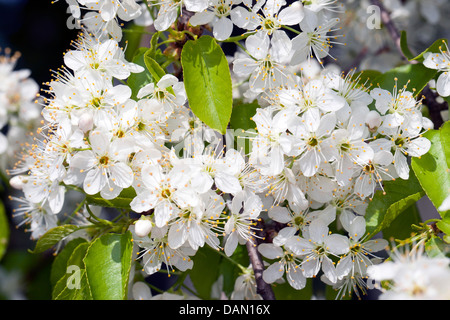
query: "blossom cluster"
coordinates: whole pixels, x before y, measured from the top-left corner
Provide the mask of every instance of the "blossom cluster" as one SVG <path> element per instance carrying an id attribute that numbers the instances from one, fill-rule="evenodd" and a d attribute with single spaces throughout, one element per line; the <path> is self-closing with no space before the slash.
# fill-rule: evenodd
<path id="1" fill-rule="evenodd" d="M 1 171 L 4 171 L 13 164 L 15 154 L 20 152 L 20 146 L 27 142 L 25 138 L 30 131 L 37 127 L 41 118 L 40 114 L 41 108 L 34 103 L 39 90 L 38 84 L 30 77 L 31 71 L 27 69 L 16 70 L 16 66 L 21 53 L 17 52 L 12 54 L 11 49 L 6 48 L 0 58 L 0 145 Z"/>
<path id="2" fill-rule="evenodd" d="M 123 193 L 132 194 L 131 211 L 142 215 L 131 227 L 134 243 L 140 250 L 139 258 L 146 274 L 152 274 L 164 267 L 185 271 L 194 267 L 192 258 L 200 247 L 208 245 L 231 256 L 239 245 L 260 239 L 259 252 L 272 263 L 262 275 L 267 283 L 281 282 L 284 275 L 291 286 L 299 290 L 305 287 L 307 280 L 323 272 L 323 281 L 343 291 L 366 288 L 367 268 L 378 260 L 376 254 L 388 245 L 384 239 L 367 239 L 364 215 L 369 201 L 386 180 L 409 178 L 408 156 L 420 157 L 430 149 L 430 141 L 421 135 L 433 125 L 421 114 L 421 103 L 407 86 L 390 90 L 368 86 L 354 71 L 346 75 L 325 69 L 315 78 L 306 77 L 301 70 L 301 64 L 330 58 L 332 48 L 343 35 L 336 35 L 340 21 L 333 13 L 342 9 L 335 0 L 298 1 L 288 6 L 285 0 L 249 1 L 211 0 L 158 1 L 150 9 L 159 8 L 153 24 L 157 31 L 164 31 L 176 21 L 182 8 L 192 12 L 191 25 L 211 24 L 213 36 L 220 42 L 232 36 L 234 26 L 246 30 L 245 42 L 230 64 L 235 81 L 247 82 L 241 98 L 261 103 L 252 119 L 257 127 L 250 136 L 251 148 L 248 152 L 223 143 L 220 135 L 202 123 L 190 109 L 183 82 L 172 74 L 166 74 L 156 82 L 142 86 L 134 98 L 126 79 L 132 74 L 143 72 L 145 68 L 126 60 L 117 37 L 105 38 L 105 29 L 110 34 L 119 27 L 116 19 L 130 20 L 140 15 L 143 8 L 133 0 L 107 1 L 67 1 L 76 8 L 90 8 L 83 20 L 87 27 L 64 57 L 64 64 L 47 87 L 42 114 L 46 123 L 39 131 L 40 136 L 14 169 L 16 185 L 24 194 L 22 211 L 31 217 L 31 230 L 36 238 L 58 223 L 56 216 L 62 210 L 68 188 L 79 190 L 87 195 L 113 201 Z M 259 222 L 263 219 L 284 225 L 273 239 L 260 234 Z M 104 24 L 97 25 L 96 11 Z M 298 27 L 299 31 L 292 38 L 291 33 Z"/>

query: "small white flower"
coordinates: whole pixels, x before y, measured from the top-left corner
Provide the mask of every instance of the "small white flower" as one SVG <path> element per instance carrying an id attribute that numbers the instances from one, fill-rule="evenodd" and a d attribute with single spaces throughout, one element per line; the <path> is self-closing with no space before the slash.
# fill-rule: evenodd
<path id="1" fill-rule="evenodd" d="M 424 55 L 425 59 L 423 63 L 428 68 L 437 70 L 442 73 L 439 76 L 436 85 L 436 89 L 439 95 L 443 97 L 450 96 L 450 56 L 448 46 L 446 42 L 442 43 L 446 46 L 445 50 L 440 46 L 440 53 L 431 53 L 429 52 Z"/>

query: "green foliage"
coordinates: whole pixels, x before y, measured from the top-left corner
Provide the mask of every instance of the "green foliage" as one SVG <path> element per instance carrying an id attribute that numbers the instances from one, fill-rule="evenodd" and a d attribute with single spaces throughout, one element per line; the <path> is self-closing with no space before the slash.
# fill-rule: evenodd
<path id="1" fill-rule="evenodd" d="M 439 208 L 442 203 L 449 194 L 450 188 L 450 169 L 448 164 L 449 156 L 449 149 L 445 143 L 448 143 L 450 132 L 450 122 L 446 122 L 439 130 L 431 130 L 425 133 L 423 136 L 431 141 L 431 147 L 428 153 L 419 158 L 413 158 L 411 164 L 412 168 L 416 175 L 423 189 L 435 207 Z M 450 211 L 440 211 L 440 215 L 445 221 L 441 224 L 448 232 L 448 228 L 444 227 L 448 224 L 448 219 L 450 215 Z"/>
<path id="2" fill-rule="evenodd" d="M 406 64 L 392 69 L 373 79 L 373 85 L 392 92 L 393 88 L 395 87 L 400 90 L 407 86 L 407 91 L 414 92 L 414 96 L 417 97 L 431 80 L 436 76 L 437 72 L 436 70 L 426 68 L 423 64 Z"/>
<path id="3" fill-rule="evenodd" d="M 51 229 L 41 236 L 37 242 L 35 248 L 31 253 L 41 253 L 51 248 L 65 238 L 76 231 L 80 229 L 80 227 L 75 225 L 61 225 L 63 226 L 58 226 Z"/>
<path id="4" fill-rule="evenodd" d="M 407 42 L 407 34 L 404 30 L 401 33 L 401 38 L 400 45 L 403 53 L 407 59 L 411 62 L 418 62 L 422 63 L 424 60 L 424 55 L 429 52 L 434 53 L 438 53 L 440 52 L 442 47 L 448 42 L 447 39 L 439 39 L 434 42 L 431 46 L 424 51 L 419 54 L 420 55 L 415 55 L 410 49 Z M 442 48 L 444 51 L 445 49 Z"/>
<path id="5" fill-rule="evenodd" d="M 86 254 L 83 260 L 86 270 L 87 282 L 89 285 L 93 299 L 98 300 L 123 300 L 127 298 L 129 277 L 130 272 L 133 261 L 132 256 L 132 251 L 133 245 L 131 239 L 131 232 L 123 234 L 106 234 L 94 240 L 87 250 Z"/>
<path id="6" fill-rule="evenodd" d="M 181 60 L 185 87 L 190 107 L 194 114 L 207 125 L 223 134 L 225 134 L 232 112 L 232 87 L 230 71 L 226 57 L 221 48 L 211 36 L 203 36 L 196 40 L 189 40 L 184 46 L 182 51 Z"/>
<path id="7" fill-rule="evenodd" d="M 140 73 L 132 73 L 127 80 L 127 85 L 131 88 L 132 92 L 132 99 L 137 99 L 137 95 L 140 89 L 150 83 L 155 82 L 154 78 L 148 69 L 146 68 L 145 59 L 146 54 L 149 49 L 144 47 L 140 47 L 137 51 L 135 55 L 132 60 L 132 62 L 144 67 L 144 71 Z"/>
<path id="8" fill-rule="evenodd" d="M 399 179 L 384 182 L 384 186 L 385 194 L 380 190 L 376 192 L 367 209 L 365 217 L 367 222 L 366 231 L 372 236 L 386 228 L 388 228 L 395 219 L 407 209 L 423 197 L 424 193 L 418 181 L 413 172 L 411 172 L 408 180 Z"/>
<path id="9" fill-rule="evenodd" d="M 10 233 L 9 226 L 8 217 L 7 219 L 5 208 L 2 202 L 0 200 L 0 260 L 1 260 L 6 252 L 7 246 L 8 246 Z"/>

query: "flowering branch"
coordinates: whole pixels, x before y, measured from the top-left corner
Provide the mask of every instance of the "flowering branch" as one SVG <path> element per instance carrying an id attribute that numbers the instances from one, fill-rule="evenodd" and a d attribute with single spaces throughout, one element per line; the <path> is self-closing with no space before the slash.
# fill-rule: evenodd
<path id="1" fill-rule="evenodd" d="M 390 14 L 384 6 L 380 0 L 371 0 L 372 4 L 373 4 L 379 7 L 381 11 L 381 18 L 388 31 L 390 36 L 394 42 L 398 51 L 404 60 L 405 60 L 409 63 L 414 64 L 418 61 L 408 59 L 404 54 L 401 45 L 401 38 L 400 33 L 395 25 L 392 20 Z M 423 96 L 427 102 L 427 106 L 429 110 L 430 116 L 435 128 L 439 128 L 444 122 L 440 111 L 443 109 L 443 104 L 436 101 L 437 95 L 427 85 L 422 92 Z M 446 104 L 444 101 L 444 105 Z"/>

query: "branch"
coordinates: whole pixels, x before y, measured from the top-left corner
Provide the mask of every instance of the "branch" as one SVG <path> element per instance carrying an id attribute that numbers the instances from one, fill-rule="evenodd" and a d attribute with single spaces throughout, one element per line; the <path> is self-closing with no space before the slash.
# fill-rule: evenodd
<path id="1" fill-rule="evenodd" d="M 249 258 L 253 268 L 257 289 L 257 293 L 261 295 L 264 300 L 275 300 L 275 296 L 272 289 L 271 285 L 266 283 L 263 279 L 262 276 L 264 270 L 264 266 L 262 258 L 260 254 L 257 249 L 258 242 L 256 237 L 254 240 L 255 244 L 247 240 L 246 247 L 248 252 Z"/>
<path id="2" fill-rule="evenodd" d="M 388 31 L 390 36 L 394 43 L 398 51 L 404 59 L 408 61 L 408 59 L 404 54 L 401 48 L 401 37 L 400 33 L 391 18 L 390 14 L 380 0 L 371 0 L 372 4 L 379 7 L 380 9 L 381 15 L 381 19 L 384 25 Z"/>

